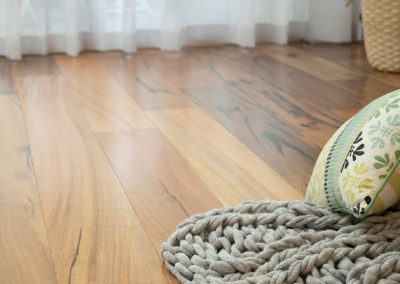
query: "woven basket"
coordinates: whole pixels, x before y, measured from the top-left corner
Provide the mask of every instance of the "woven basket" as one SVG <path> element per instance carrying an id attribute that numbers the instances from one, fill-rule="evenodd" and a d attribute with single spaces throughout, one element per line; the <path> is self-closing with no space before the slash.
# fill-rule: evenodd
<path id="1" fill-rule="evenodd" d="M 371 65 L 378 70 L 392 72 L 400 72 L 400 0 L 362 0 L 362 18 L 364 33 L 364 41 L 368 60 Z"/>

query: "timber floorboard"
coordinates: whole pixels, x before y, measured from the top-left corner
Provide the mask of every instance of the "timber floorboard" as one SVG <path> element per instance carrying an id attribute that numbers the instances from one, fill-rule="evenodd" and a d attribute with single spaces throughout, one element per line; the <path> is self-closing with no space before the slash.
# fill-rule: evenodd
<path id="1" fill-rule="evenodd" d="M 0 283 L 178 283 L 164 267 L 159 252 L 161 244 L 175 229 L 178 224 L 188 216 L 219 207 L 238 204 L 246 200 L 302 200 L 316 159 L 324 144 L 340 125 L 373 99 L 400 87 L 400 75 L 379 72 L 369 67 L 362 44 L 320 44 L 294 43 L 287 46 L 263 44 L 251 49 L 229 46 L 188 48 L 175 52 L 162 52 L 158 50 L 140 50 L 129 57 L 120 52 L 84 53 L 74 58 L 63 55 L 45 56 L 27 56 L 17 63 L 0 57 Z"/>

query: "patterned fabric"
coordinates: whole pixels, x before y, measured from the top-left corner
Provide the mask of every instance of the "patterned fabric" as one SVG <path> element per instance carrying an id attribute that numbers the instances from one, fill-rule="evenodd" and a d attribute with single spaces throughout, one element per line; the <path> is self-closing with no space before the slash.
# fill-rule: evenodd
<path id="1" fill-rule="evenodd" d="M 349 212 L 358 218 L 385 210 L 391 206 L 400 199 L 400 170 L 398 166 L 400 159 L 400 89 L 379 98 L 372 102 L 344 124 L 339 129 L 326 144 L 317 160 L 313 173 L 308 184 L 306 200 L 310 201 L 318 205 L 329 206 L 335 210 Z"/>

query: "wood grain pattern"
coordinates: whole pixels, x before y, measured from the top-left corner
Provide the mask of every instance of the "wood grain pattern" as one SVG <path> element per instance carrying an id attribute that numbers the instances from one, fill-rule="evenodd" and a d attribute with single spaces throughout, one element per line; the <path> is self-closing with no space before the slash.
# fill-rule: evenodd
<path id="1" fill-rule="evenodd" d="M 267 86 L 271 87 L 276 91 L 283 91 L 288 95 L 288 99 L 296 105 L 308 104 L 312 106 L 316 109 L 324 110 L 353 107 L 362 104 L 350 95 L 343 88 L 337 87 L 316 77 L 275 59 L 262 53 L 263 45 L 246 53 L 237 52 L 242 55 L 231 59 L 226 57 L 220 56 L 216 58 L 202 54 L 195 55 L 200 64 L 209 68 L 212 73 L 225 85 L 236 88 L 245 93 L 251 88 L 260 91 Z M 211 80 L 209 85 L 215 85 L 219 83 L 213 84 Z M 310 111 L 310 115 L 316 111 Z"/>
<path id="2" fill-rule="evenodd" d="M 250 199 L 298 200 L 304 198 L 307 183 L 320 150 L 340 125 L 373 99 L 400 86 L 400 75 L 375 71 L 368 65 L 362 44 L 341 45 L 296 43 L 288 46 L 260 45 L 253 49 L 231 46 L 188 48 L 175 52 L 163 52 L 156 50 L 142 50 L 129 57 L 118 52 L 88 53 L 73 58 L 61 55 L 49 56 L 28 56 L 16 63 L 0 58 L 0 161 L 0 204 L 0 283 L 179 283 L 164 267 L 159 254 L 160 245 L 187 216 L 225 205 L 234 205 Z"/>
<path id="3" fill-rule="evenodd" d="M 316 90 L 310 88 L 297 90 L 291 88 L 290 79 L 298 88 L 300 84 L 294 80 L 297 72 L 299 75 L 305 74 L 287 66 L 286 75 L 279 71 L 283 64 L 264 56 L 257 56 L 255 61 L 252 56 L 242 57 L 233 61 L 220 59 L 213 61 L 210 69 L 220 81 L 214 85 L 223 85 L 233 89 L 240 95 L 265 109 L 275 117 L 283 120 L 294 126 L 298 130 L 323 129 L 331 128 L 335 129 L 342 124 L 340 117 L 336 117 L 331 115 L 325 111 L 321 110 L 321 105 L 317 104 L 316 100 L 329 98 L 329 95 L 332 95 L 332 91 L 325 91 L 316 97 L 309 94 Z M 311 82 L 321 88 L 326 89 L 329 85 L 312 77 L 307 78 L 303 76 L 304 80 Z M 335 102 L 334 107 L 338 107 Z M 263 75 L 267 72 L 268 76 Z M 304 87 L 308 88 L 305 83 Z"/>
<path id="4" fill-rule="evenodd" d="M 166 240 L 174 231 L 177 224 L 189 216 L 223 206 L 210 191 L 182 157 L 157 130 L 150 129 L 148 130 L 140 130 L 123 133 L 105 133 L 97 135 L 104 151 L 107 155 L 132 204 L 148 234 L 156 247 L 160 247 L 162 242 Z"/>
<path id="5" fill-rule="evenodd" d="M 342 60 L 339 62 L 343 65 L 356 70 L 364 75 L 363 77 L 367 76 L 396 87 L 396 88 L 400 88 L 400 74 L 382 72 L 372 68 L 369 64 L 366 58 L 357 58 L 353 59 Z"/>
<path id="6" fill-rule="evenodd" d="M 24 124 L 18 100 L 15 96 L 0 96 L 0 161 L 2 161 L 0 175 L 0 283 L 56 283 L 56 275 L 53 265 L 48 241 L 41 211 L 41 207 L 31 162 L 30 149 L 26 137 Z"/>
<path id="7" fill-rule="evenodd" d="M 377 71 L 370 66 L 366 59 L 366 55 L 364 46 L 359 44 L 346 44 L 342 45 L 328 44 L 318 44 L 296 43 L 291 46 L 293 46 L 302 50 L 313 56 L 321 57 L 346 67 L 354 70 L 363 75 L 361 78 L 346 80 L 341 80 L 333 81 L 332 84 L 336 87 L 343 89 L 346 93 L 351 94 L 351 97 L 356 99 L 357 102 L 362 104 L 358 109 L 354 103 L 349 104 L 353 109 L 348 110 L 341 108 L 331 111 L 340 117 L 343 113 L 345 118 L 351 117 L 346 113 L 351 113 L 351 116 L 355 114 L 363 106 L 380 96 L 400 87 L 400 74 L 394 74 Z"/>
<path id="8" fill-rule="evenodd" d="M 343 80 L 332 82 L 334 85 L 342 88 L 352 95 L 355 98 L 364 105 L 366 105 L 375 99 L 394 90 L 396 90 L 398 87 L 379 80 L 369 76 L 360 79 L 350 80 Z"/>
<path id="9" fill-rule="evenodd" d="M 272 113 L 237 93 L 233 88 L 198 88 L 188 93 L 198 104 L 202 108 L 236 137 L 244 144 L 251 149 L 268 164 L 273 165 L 273 167 L 279 174 L 298 173 L 302 173 L 308 176 L 319 153 L 320 149 L 308 143 L 301 137 L 299 132 L 291 125 L 283 121 L 276 118 Z M 302 167 L 298 167 L 297 164 L 302 164 Z M 288 163 L 289 159 L 293 163 Z"/>
<path id="10" fill-rule="evenodd" d="M 289 46 L 299 49 L 304 52 L 306 52 L 312 56 L 320 57 L 329 61 L 335 62 L 341 65 L 341 61 L 344 61 L 356 59 L 366 58 L 366 54 L 364 46 L 362 44 L 356 43 L 337 44 L 327 43 L 312 44 L 305 42 L 294 42 Z"/>
<path id="11" fill-rule="evenodd" d="M 118 53 L 101 54 L 97 55 L 118 81 L 143 109 L 147 110 L 185 107 L 194 105 L 182 92 L 178 89 L 183 86 L 191 86 L 200 82 L 207 82 L 207 78 L 211 76 L 206 72 L 202 71 L 192 59 L 182 56 L 180 52 L 174 53 L 162 53 L 150 51 L 135 55 L 131 58 L 125 59 Z"/>
<path id="12" fill-rule="evenodd" d="M 304 192 L 295 190 L 282 179 L 276 172 L 263 162 L 246 147 L 228 132 L 198 108 L 189 108 L 191 109 L 171 110 L 160 112 L 147 112 L 153 122 L 189 163 L 224 205 L 236 204 L 242 200 L 276 199 L 281 200 L 288 199 L 302 199 Z"/>
<path id="13" fill-rule="evenodd" d="M 325 146 L 326 143 L 333 134 L 335 133 L 336 129 L 329 129 L 325 130 L 314 130 L 304 131 L 304 136 L 305 140 L 317 146 L 321 149 Z"/>
<path id="14" fill-rule="evenodd" d="M 262 53 L 270 56 L 282 62 L 290 65 L 323 80 L 327 81 L 338 80 L 353 79 L 358 78 L 361 76 L 358 72 L 349 68 L 344 67 L 331 61 L 326 60 L 316 56 L 311 55 L 299 49 L 294 48 L 289 46 L 275 45 L 269 45 L 262 49 Z"/>
<path id="15" fill-rule="evenodd" d="M 151 128 L 152 126 L 134 101 L 114 79 L 108 71 L 94 55 L 90 54 L 85 54 L 75 59 L 71 59 L 66 56 L 56 55 L 56 61 L 68 83 L 75 88 L 79 95 L 78 100 L 83 107 L 87 118 L 93 130 L 96 132 L 119 130 L 142 129 Z"/>
<path id="16" fill-rule="evenodd" d="M 332 110 L 331 112 L 336 114 L 338 116 L 343 117 L 344 121 L 346 121 L 355 115 L 361 109 L 357 108 L 353 108 L 355 109 L 342 109 Z"/>
<path id="17" fill-rule="evenodd" d="M 134 283 L 142 280 L 145 274 L 146 283 L 161 283 L 167 281 L 167 277 L 160 269 L 161 263 L 153 247 L 144 232 L 137 217 L 128 201 L 124 192 L 90 130 L 89 126 L 74 99 L 74 90 L 59 76 L 36 76 L 18 80 L 18 88 L 26 121 L 44 217 L 46 223 L 53 260 L 59 283 Z"/>
<path id="18" fill-rule="evenodd" d="M 254 60 L 259 69 L 257 69 L 259 74 L 264 74 L 265 79 L 276 83 L 288 90 L 295 102 L 302 101 L 306 101 L 315 107 L 325 111 L 329 115 L 329 109 L 344 109 L 357 106 L 363 106 L 360 102 L 343 89 L 335 86 L 323 80 L 317 78 L 311 74 L 304 72 L 287 64 L 283 64 L 274 58 L 267 56 L 262 55 L 254 57 Z"/>

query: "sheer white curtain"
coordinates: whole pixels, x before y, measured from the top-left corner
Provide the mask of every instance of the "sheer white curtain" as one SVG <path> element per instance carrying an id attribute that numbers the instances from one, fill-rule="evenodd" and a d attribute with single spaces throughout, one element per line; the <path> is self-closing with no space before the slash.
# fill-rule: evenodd
<path id="1" fill-rule="evenodd" d="M 346 42 L 359 38 L 358 18 L 359 2 L 350 7 L 345 7 L 344 0 L 135 0 L 0 0 L 0 55 L 4 55 L 12 59 L 20 59 L 23 54 L 45 54 L 53 52 L 64 52 L 75 57 L 81 50 L 108 50 L 117 49 L 128 53 L 135 52 L 138 47 L 156 47 L 166 50 L 176 50 L 186 45 L 218 43 L 231 43 L 251 48 L 258 42 L 274 42 L 284 44 L 291 40 L 303 39 L 310 41 Z"/>

